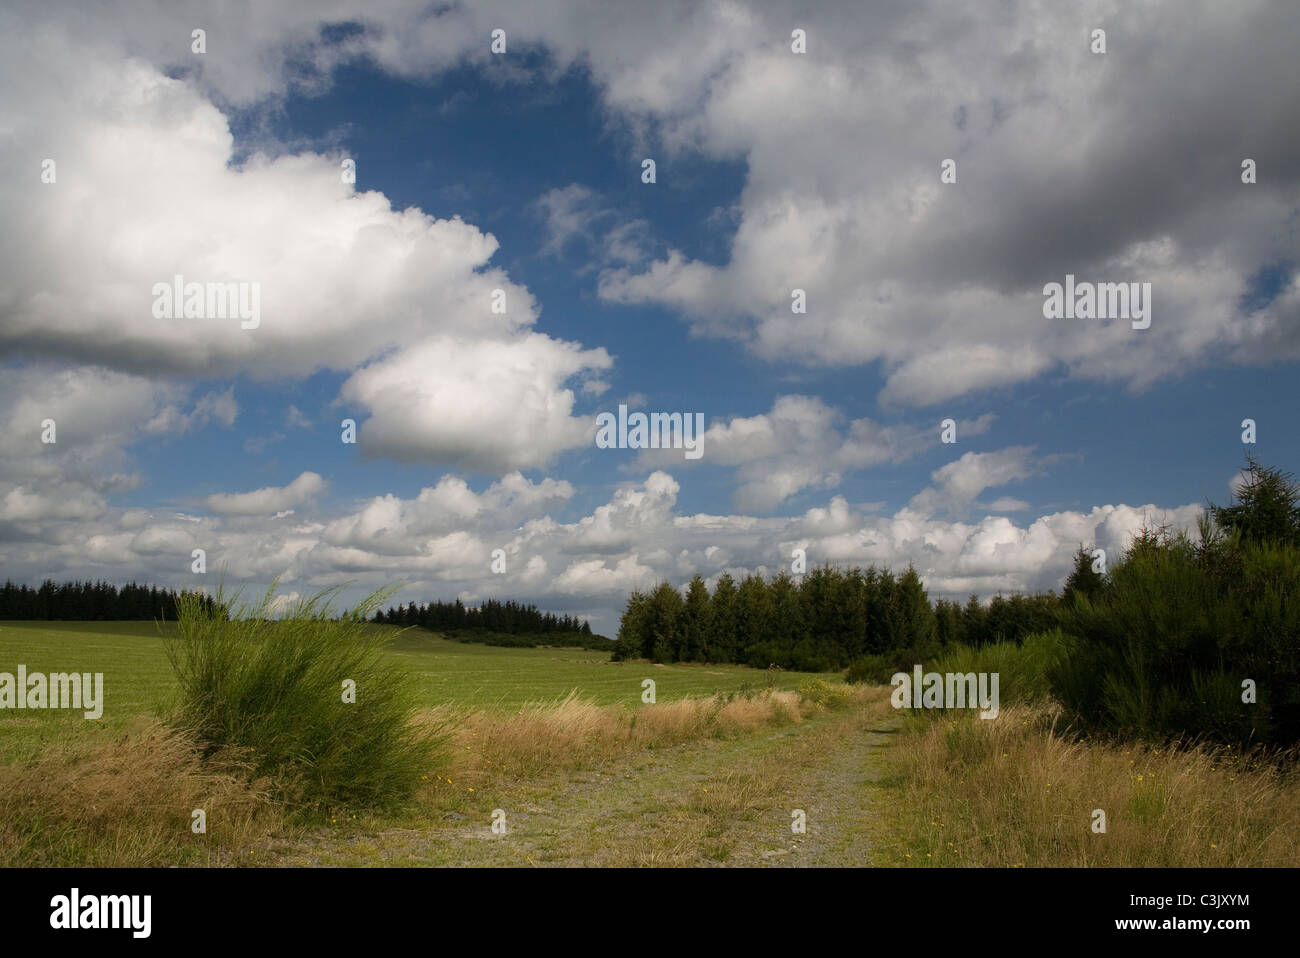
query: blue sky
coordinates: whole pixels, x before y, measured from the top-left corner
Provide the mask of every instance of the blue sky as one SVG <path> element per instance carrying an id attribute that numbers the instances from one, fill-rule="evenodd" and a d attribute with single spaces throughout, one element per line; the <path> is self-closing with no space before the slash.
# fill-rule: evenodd
<path id="1" fill-rule="evenodd" d="M 8 181 L 0 197 L 14 230 L 0 286 L 0 361 L 5 365 L 6 464 L 0 471 L 0 567 L 14 579 L 89 577 L 193 585 L 192 547 L 233 582 L 299 593 L 347 582 L 349 598 L 390 581 L 409 583 L 400 599 L 517 597 L 585 615 L 611 634 L 628 588 L 781 567 L 802 547 L 812 562 L 917 564 L 934 596 L 1056 587 L 1080 541 L 1119 550 L 1144 520 L 1190 525 L 1207 498 L 1222 502 L 1247 449 L 1286 469 L 1297 464 L 1297 190 L 1300 150 L 1285 124 L 1300 96 L 1282 37 L 1297 17 L 1268 3 L 1186 17 L 1165 3 L 1139 18 L 1087 7 L 1048 14 L 1015 4 L 968 23 L 942 5 L 871 9 L 773 4 L 669 6 L 615 22 L 582 4 L 452 6 L 442 13 L 289 4 L 255 29 L 219 6 L 149 17 L 127 2 L 72 21 L 33 4 L 7 14 L 6 81 L 16 93 L 0 115 Z M 144 293 L 177 271 L 195 280 L 262 284 L 262 325 L 246 332 L 222 317 L 158 322 Z M 623 402 L 643 411 L 704 414 L 704 457 L 595 448 L 595 416 Z M 1095 282 L 1151 282 L 1152 322 L 1044 319 L 1042 286 L 1070 273 Z M 208 23 L 207 52 L 190 50 L 190 23 Z M 507 54 L 488 51 L 490 28 L 507 24 Z M 508 316 L 485 308 L 492 288 L 507 290 Z M 339 442 L 341 419 L 361 424 L 358 445 Z M 1090 31 L 1101 24 L 1111 41 L 1105 54 L 1090 50 Z M 508 551 L 509 572 L 489 572 L 491 549 Z M 808 53 L 791 52 L 790 29 L 808 30 Z M 808 314 L 790 312 L 793 287 L 807 289 Z M 1242 419 L 1257 421 L 1258 444 L 1241 444 Z M 945 418 L 959 422 L 957 443 L 938 442 Z M 940 162 L 956 157 L 957 183 L 941 183 Z M 44 418 L 58 421 L 58 442 L 39 441 Z M 342 158 L 356 160 L 356 184 L 338 178 Z M 1258 181 L 1242 183 L 1242 158 L 1257 160 Z M 657 182 L 641 182 L 642 158 L 655 158 Z M 57 182 L 40 180 L 45 157 L 58 161 Z M 50 63 L 76 64 L 54 84 Z"/>

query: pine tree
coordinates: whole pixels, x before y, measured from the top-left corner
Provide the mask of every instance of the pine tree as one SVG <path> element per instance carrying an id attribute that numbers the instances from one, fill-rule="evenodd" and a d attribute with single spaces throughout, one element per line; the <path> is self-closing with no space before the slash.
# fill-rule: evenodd
<path id="1" fill-rule="evenodd" d="M 646 657 L 658 662 L 673 662 L 679 659 L 683 638 L 682 633 L 684 604 L 681 594 L 671 583 L 664 581 L 651 594 L 648 606 L 648 637 L 654 642 L 648 650 L 643 650 Z"/>
<path id="2" fill-rule="evenodd" d="M 962 627 L 963 641 L 973 646 L 981 646 L 992 640 L 989 632 L 987 611 L 981 604 L 977 595 L 972 593 L 962 611 Z"/>
<path id="3" fill-rule="evenodd" d="M 911 564 L 898 580 L 896 588 L 897 618 L 901 634 L 899 647 L 914 651 L 922 657 L 936 654 L 938 650 L 937 629 L 935 615 L 920 577 Z"/>
<path id="4" fill-rule="evenodd" d="M 711 633 L 708 646 L 708 661 L 716 663 L 738 662 L 737 623 L 737 593 L 734 581 L 730 574 L 723 572 L 719 577 L 711 599 Z"/>
<path id="5" fill-rule="evenodd" d="M 1061 598 L 1062 605 L 1067 608 L 1073 607 L 1076 595 L 1092 599 L 1104 589 L 1106 583 L 1105 576 L 1093 568 L 1094 562 L 1091 552 L 1081 544 L 1075 555 L 1073 569 L 1066 581 Z"/>
<path id="6" fill-rule="evenodd" d="M 684 609 L 682 634 L 683 638 L 679 656 L 681 661 L 707 661 L 709 643 L 712 630 L 712 607 L 709 593 L 702 577 L 697 573 L 692 579 L 688 586 Z"/>
<path id="7" fill-rule="evenodd" d="M 750 574 L 743 579 L 738 589 L 736 605 L 736 615 L 737 655 L 735 661 L 748 661 L 748 649 L 758 645 L 764 645 L 770 640 L 772 626 L 770 600 L 767 584 L 759 575 Z"/>
<path id="8" fill-rule="evenodd" d="M 774 644 L 781 654 L 773 658 L 777 665 L 789 668 L 789 653 L 807 637 L 807 625 L 799 590 L 790 574 L 783 569 L 772 581 L 770 588 L 773 627 L 775 632 Z"/>
<path id="9" fill-rule="evenodd" d="M 1253 542 L 1272 542 L 1290 545 L 1300 545 L 1300 491 L 1290 474 L 1277 469 L 1260 465 L 1254 457 L 1248 454 L 1245 480 L 1236 490 L 1231 504 L 1224 506 L 1209 504 L 1208 510 L 1215 523 L 1226 532 L 1238 534 L 1242 540 Z"/>
<path id="10" fill-rule="evenodd" d="M 614 662 L 647 657 L 647 633 L 649 622 L 649 595 L 634 589 L 629 596 L 621 620 L 612 657 Z"/>

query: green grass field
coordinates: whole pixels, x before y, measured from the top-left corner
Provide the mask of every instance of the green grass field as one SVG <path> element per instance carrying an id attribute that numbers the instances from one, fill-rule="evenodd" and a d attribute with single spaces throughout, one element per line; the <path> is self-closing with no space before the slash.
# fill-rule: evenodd
<path id="1" fill-rule="evenodd" d="M 655 679 L 658 702 L 741 689 L 766 687 L 770 677 L 763 671 L 732 665 L 610 663 L 602 652 L 579 649 L 512 649 L 449 641 L 426 631 L 373 626 L 393 633 L 392 654 L 406 664 L 417 678 L 424 704 L 514 709 L 528 702 L 557 700 L 576 690 L 581 696 L 603 704 L 640 705 L 643 679 Z M 174 634 L 174 623 L 132 622 L 0 622 L 0 671 L 13 673 L 21 663 L 31 672 L 103 672 L 105 701 L 103 719 L 89 723 L 75 710 L 0 711 L 0 762 L 32 757 L 51 738 L 123 728 L 133 717 L 167 710 L 175 685 L 164 647 L 165 636 Z M 810 677 L 805 673 L 777 673 L 773 686 L 793 689 Z"/>
<path id="2" fill-rule="evenodd" d="M 71 710 L 0 711 L 0 795 L 16 800 L 0 803 L 0 860 L 15 864 L 242 865 L 861 865 L 1006 867 L 1296 865 L 1296 780 L 1220 751 L 1155 749 L 1133 743 L 1076 741 L 1053 733 L 1058 715 L 1047 706 L 1009 705 L 999 723 L 967 716 L 899 718 L 882 687 L 826 710 L 806 691 L 793 713 L 772 706 L 771 696 L 744 697 L 716 711 L 701 703 L 626 714 L 618 706 L 641 709 L 641 681 L 655 679 L 658 703 L 768 686 L 767 672 L 737 666 L 616 664 L 593 650 L 503 648 L 451 642 L 426 632 L 379 626 L 391 640 L 390 653 L 415 676 L 422 703 L 471 711 L 448 718 L 446 754 L 420 778 L 410 806 L 392 811 L 317 809 L 298 819 L 219 767 L 209 769 L 138 720 L 168 711 L 176 688 L 164 644 L 174 627 L 134 622 L 5 622 L 0 625 L 0 670 L 104 672 L 105 715 L 96 723 Z M 1114 809 L 1113 830 L 1125 840 L 1101 842 L 1088 825 L 1093 807 Z M 188 815 L 196 806 L 213 810 L 208 839 L 194 840 Z M 575 692 L 607 710 L 579 705 L 516 711 L 526 703 L 554 703 Z M 813 678 L 806 673 L 775 673 L 773 686 L 796 690 Z M 490 826 L 496 809 L 509 809 L 511 837 L 498 840 Z M 797 837 L 790 830 L 791 809 L 804 809 L 813 828 Z M 23 763 L 42 760 L 35 776 Z"/>

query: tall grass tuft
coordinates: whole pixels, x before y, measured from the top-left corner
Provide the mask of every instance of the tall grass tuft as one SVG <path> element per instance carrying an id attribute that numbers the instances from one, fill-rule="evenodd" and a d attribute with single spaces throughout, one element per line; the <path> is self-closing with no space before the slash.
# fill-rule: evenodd
<path id="1" fill-rule="evenodd" d="M 380 808 L 403 803 L 442 754 L 440 731 L 411 722 L 417 702 L 408 675 L 384 654 L 388 633 L 368 627 L 367 619 L 394 590 L 380 590 L 339 616 L 329 608 L 337 587 L 301 600 L 280 618 L 274 618 L 274 583 L 258 605 L 230 612 L 233 603 L 219 592 L 213 604 L 196 595 L 183 596 L 179 604 L 178 636 L 166 646 L 180 689 L 178 722 L 212 753 L 231 746 L 247 751 L 254 776 L 269 779 L 278 801 L 300 809 L 347 806 Z M 344 685 L 354 682 L 355 702 L 345 702 Z"/>
<path id="2" fill-rule="evenodd" d="M 258 841 L 281 824 L 280 812 L 269 799 L 264 783 L 251 779 L 239 753 L 227 750 L 202 761 L 197 747 L 185 733 L 152 720 L 139 719 L 124 735 L 76 737 L 51 743 L 39 758 L 16 765 L 0 765 L 0 867 L 147 867 L 224 864 L 235 857 L 235 849 Z M 206 832 L 197 835 L 191 830 L 193 808 L 206 811 Z"/>
<path id="3" fill-rule="evenodd" d="M 1003 867 L 1295 867 L 1300 865 L 1300 781 L 1293 770 L 1295 756 L 1204 744 L 1190 747 L 1090 741 L 1061 730 L 1059 706 L 1010 705 L 993 721 L 950 712 L 908 720 L 898 746 L 887 755 L 897 777 L 889 805 L 894 825 L 879 862 L 910 866 Z M 1098 810 L 1105 814 L 1105 831 L 1099 828 Z"/>

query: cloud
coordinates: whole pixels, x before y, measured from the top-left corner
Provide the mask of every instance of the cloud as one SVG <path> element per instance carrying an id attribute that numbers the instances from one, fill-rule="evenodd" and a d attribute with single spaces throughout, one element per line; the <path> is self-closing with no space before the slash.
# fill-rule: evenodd
<path id="1" fill-rule="evenodd" d="M 94 363 L 129 373 L 227 375 L 243 372 L 262 378 L 306 375 L 320 368 L 347 369 L 410 341 L 471 324 L 488 335 L 508 335 L 535 320 L 531 296 L 487 264 L 497 247 L 496 239 L 457 219 L 440 220 L 413 209 L 394 211 L 386 197 L 341 182 L 338 157 L 309 153 L 253 157 L 233 164 L 233 139 L 227 118 L 187 83 L 167 78 L 144 62 L 112 60 L 51 35 L 35 39 L 31 48 L 0 69 L 45 75 L 41 63 L 53 57 L 76 64 L 61 83 L 35 87 L 18 108 L 24 143 L 39 143 L 62 163 L 63 177 L 42 191 L 11 180 L 0 185 L 0 205 L 22 222 L 39 215 L 43 226 L 8 246 L 4 274 L 7 302 L 0 347 Z M 153 287 L 180 274 L 188 281 L 258 283 L 262 321 L 256 329 L 241 329 L 239 320 L 154 318 Z M 505 288 L 512 307 L 504 316 L 490 311 L 491 289 Z"/>
<path id="2" fill-rule="evenodd" d="M 81 520 L 97 518 L 105 510 L 105 501 L 103 497 L 74 483 L 57 483 L 34 489 L 20 486 L 9 489 L 0 502 L 0 520 L 70 519 Z"/>
<path id="3" fill-rule="evenodd" d="M 1293 65 L 1296 9 L 1269 3 L 1156 2 L 1118 15 L 1107 6 L 896 4 L 680 3 L 629 6 L 613 18 L 598 0 L 414 7 L 391 0 L 279 4 L 250 19 L 237 8 L 182 0 L 163 9 L 126 0 L 88 6 L 66 25 L 57 6 L 19 0 L 0 11 L 0 134 L 19 174 L 0 179 L 0 357 L 0 560 L 15 578 L 111 576 L 173 583 L 197 546 L 241 583 L 284 579 L 303 593 L 324 584 L 409 582 L 405 597 L 512 595 L 599 613 L 612 626 L 626 589 L 703 573 L 784 568 L 797 544 L 815 561 L 916 565 L 937 595 L 1059 586 L 1079 541 L 1117 550 L 1144 521 L 1192 522 L 1199 506 L 1115 505 L 1041 516 L 970 515 L 988 490 L 1026 478 L 1046 461 L 1021 452 L 974 453 L 936 471 L 923 500 L 888 517 L 832 494 L 847 472 L 914 455 L 938 429 L 853 420 L 813 397 L 780 397 L 767 412 L 717 421 L 704 453 L 737 473 L 734 515 L 682 511 L 667 464 L 644 460 L 645 478 L 600 495 L 517 473 L 591 441 L 591 423 L 574 412 L 574 391 L 611 380 L 608 354 L 539 334 L 533 296 L 497 265 L 498 239 L 472 223 L 398 208 L 376 191 L 341 182 L 341 152 L 231 134 L 278 108 L 289 90 L 321 91 L 339 64 L 361 62 L 418 82 L 469 62 L 498 83 L 553 78 L 580 64 L 600 96 L 608 127 L 662 157 L 661 186 L 673 186 L 673 159 L 691 152 L 746 169 L 738 201 L 699 219 L 727 245 L 716 261 L 656 242 L 647 224 L 602 217 L 608 203 L 581 185 L 554 207 L 548 238 L 589 244 L 604 302 L 666 304 L 702 335 L 732 337 L 757 356 L 815 366 L 872 365 L 885 375 L 881 403 L 922 406 L 1055 374 L 1138 388 L 1213 362 L 1258 363 L 1300 356 L 1295 200 L 1300 171 L 1292 118 L 1300 109 Z M 211 497 L 208 516 L 113 506 L 112 495 L 140 484 L 128 451 L 148 428 L 174 434 L 236 419 L 236 402 L 194 400 L 177 378 L 285 380 L 326 369 L 339 373 L 367 455 L 507 474 L 481 491 L 448 477 L 413 495 L 323 503 L 308 472 L 287 486 Z M 1153 282 L 1153 326 L 1043 320 L 1042 284 L 1078 278 Z M 190 280 L 259 282 L 263 322 L 253 331 L 219 320 L 160 321 L 151 316 L 151 287 L 181 272 Z M 491 60 L 484 37 L 507 22 L 513 47 L 543 46 L 537 71 Z M 1105 58 L 1087 52 L 1087 30 L 1101 18 L 1115 25 Z M 795 494 L 831 497 L 800 515 L 765 516 Z M 1261 267 L 1282 263 L 1276 296 L 1249 297 Z M 787 41 L 794 17 L 809 30 L 809 54 L 793 56 Z M 189 30 L 210 20 L 209 54 L 190 53 Z M 1242 156 L 1260 161 L 1260 183 L 1240 184 Z M 957 159 L 958 183 L 939 184 L 939 161 Z M 491 549 L 507 550 L 509 574 L 490 573 Z M 35 180 L 44 158 L 58 160 L 56 184 Z M 808 314 L 789 312 L 793 287 L 808 292 Z M 58 420 L 58 444 L 40 443 L 43 418 Z M 1217 82 L 1188 86 L 1186 63 Z M 1026 511 L 1005 495 L 982 509 Z M 491 312 L 493 290 L 507 292 L 508 312 Z"/>
<path id="4" fill-rule="evenodd" d="M 203 499 L 203 504 L 209 511 L 226 516 L 251 516 L 277 512 L 302 503 L 321 493 L 325 487 L 325 480 L 315 472 L 305 471 L 285 487 L 268 486 L 248 493 L 210 495 Z"/>
<path id="5" fill-rule="evenodd" d="M 465 341 L 444 336 L 426 340 L 361 368 L 342 386 L 341 397 L 370 411 L 370 418 L 360 425 L 360 443 L 363 453 L 408 462 L 438 462 L 482 472 L 497 472 L 542 465 L 560 452 L 594 442 L 594 417 L 573 417 L 574 394 L 564 383 L 588 370 L 607 370 L 613 362 L 603 348 L 588 350 L 535 333 L 520 339 L 503 341 Z"/>
<path id="6" fill-rule="evenodd" d="M 714 421 L 704 433 L 702 462 L 736 467 L 735 507 L 742 511 L 767 512 L 806 489 L 834 489 L 849 472 L 906 461 L 939 441 L 939 427 L 883 426 L 868 418 L 853 420 L 841 428 L 845 415 L 814 396 L 788 395 L 775 398 L 770 413 Z M 667 465 L 681 461 L 681 451 L 646 450 L 639 457 L 637 463 Z M 984 433 L 994 418 L 988 414 L 958 423 L 959 434 L 965 437 Z"/>
<path id="7" fill-rule="evenodd" d="M 630 219 L 589 187 L 574 183 L 565 187 L 549 190 L 534 202 L 533 209 L 543 218 L 546 237 L 538 255 L 559 258 L 576 245 L 581 247 L 581 254 L 589 261 L 577 272 L 582 273 L 598 266 L 624 266 L 645 262 L 654 243 L 649 222 L 643 219 Z"/>
<path id="8" fill-rule="evenodd" d="M 651 567 L 640 564 L 636 555 L 631 555 L 610 563 L 603 559 L 578 560 L 571 563 L 556 579 L 556 586 L 560 591 L 588 595 L 599 595 L 609 593 L 620 593 L 624 595 L 639 587 L 643 588 L 654 575 L 654 571 Z"/>
<path id="9" fill-rule="evenodd" d="M 788 568 L 793 548 L 805 548 L 810 562 L 901 568 L 914 564 L 934 597 L 1059 588 L 1079 543 L 1095 544 L 1118 556 L 1143 525 L 1165 522 L 1193 531 L 1201 506 L 1108 505 L 1031 517 L 1020 523 L 995 514 L 976 521 L 928 516 L 908 507 L 884 516 L 848 504 L 841 495 L 796 515 L 769 517 L 682 512 L 678 506 L 679 483 L 671 474 L 656 470 L 640 481 L 621 484 L 606 501 L 567 522 L 554 518 L 576 495 L 569 483 L 548 478 L 533 482 L 514 472 L 476 492 L 462 479 L 447 477 L 409 498 L 386 494 L 351 506 L 323 506 L 310 500 L 323 480 L 308 472 L 286 487 L 215 498 L 227 508 L 202 517 L 104 507 L 54 518 L 46 507 L 31 510 L 31 521 L 0 521 L 0 561 L 14 578 L 96 578 L 175 582 L 194 548 L 205 548 L 210 569 L 222 569 L 229 580 L 263 587 L 277 576 L 285 588 L 307 594 L 327 585 L 346 585 L 350 602 L 382 584 L 405 583 L 397 601 L 460 597 L 466 602 L 504 594 L 560 611 L 580 609 L 597 617 L 592 626 L 612 634 L 629 589 L 650 587 L 663 578 L 682 586 L 697 570 L 712 582 L 725 570 L 737 575 Z M 492 573 L 492 550 L 500 548 L 507 554 L 507 573 Z M 949 483 L 971 494 L 980 480 L 959 481 L 952 471 Z M 270 523 L 267 516 L 291 508 L 295 513 Z M 977 467 L 984 475 L 1005 475 L 985 464 Z M 24 537 L 5 533 L 21 526 L 29 531 Z"/>
<path id="10" fill-rule="evenodd" d="M 377 363 L 434 335 L 464 343 L 468 326 L 490 342 L 525 336 L 537 317 L 530 294 L 490 265 L 497 239 L 464 221 L 393 209 L 386 197 L 341 182 L 338 156 L 279 149 L 238 155 L 224 109 L 325 87 L 338 64 L 365 60 L 400 77 L 424 78 L 469 60 L 501 79 L 481 37 L 504 16 L 513 42 L 546 47 L 545 78 L 583 63 L 613 122 L 662 147 L 668 160 L 687 149 L 747 166 L 726 262 L 703 262 L 676 248 L 645 265 L 652 243 L 644 223 L 603 223 L 609 205 L 575 182 L 540 198 L 551 253 L 581 235 L 602 245 L 599 295 L 611 303 L 662 303 L 680 311 L 699 333 L 735 337 L 760 356 L 815 365 L 882 365 L 884 404 L 927 405 L 1057 372 L 1139 388 L 1215 361 L 1258 363 L 1300 356 L 1300 274 L 1285 267 L 1277 295 L 1242 307 L 1259 269 L 1299 258 L 1292 198 L 1300 179 L 1296 142 L 1276 119 L 1300 106 L 1288 42 L 1297 12 L 1262 0 L 1234 5 L 1159 3 L 1124 18 L 1123 48 L 1098 58 L 1085 42 L 1096 13 L 1023 4 L 976 16 L 937 2 L 870 8 L 835 2 L 799 14 L 811 37 L 808 55 L 790 53 L 788 7 L 729 3 L 643 8 L 610 21 L 595 3 L 489 4 L 430 12 L 393 3 L 288 4 L 253 23 L 227 17 L 210 53 L 196 58 L 186 41 L 202 5 L 179 3 L 144 20 L 136 3 L 103 4 L 83 13 L 74 33 L 39 4 L 19 4 L 6 14 L 0 77 L 11 92 L 4 119 L 20 152 L 56 156 L 63 176 L 38 190 L 14 176 L 0 184 L 0 204 L 15 226 L 0 245 L 6 303 L 0 350 L 97 362 L 127 373 L 284 376 Z M 1069 273 L 1098 280 L 1150 280 L 1155 299 L 1153 327 L 1043 320 L 1041 288 Z M 149 289 L 179 272 L 194 280 L 258 281 L 265 320 L 255 331 L 220 321 L 157 321 L 149 312 Z M 1193 61 L 1226 80 L 1207 95 L 1188 99 L 1180 68 Z M 1268 173 L 1248 188 L 1236 174 L 1247 149 Z M 757 504 L 809 480 L 792 475 L 755 494 Z M 939 159 L 957 159 L 957 183 L 939 183 Z M 489 311 L 490 292 L 502 288 L 510 299 L 507 315 Z M 790 313 L 791 288 L 808 292 L 808 314 Z M 981 57 L 953 56 L 954 35 Z M 59 83 L 45 82 L 51 62 L 62 64 Z M 1171 175 L 1168 156 L 1192 157 Z"/>
<path id="11" fill-rule="evenodd" d="M 143 426 L 144 432 L 157 434 L 166 433 L 183 434 L 201 429 L 213 420 L 227 428 L 233 426 L 238 414 L 238 405 L 233 396 L 233 386 L 222 393 L 211 392 L 198 399 L 189 413 L 182 412 L 179 404 L 169 404 Z"/>
<path id="12" fill-rule="evenodd" d="M 421 555 L 429 541 L 455 532 L 481 528 L 501 530 L 532 516 L 537 510 L 561 505 L 573 496 L 575 490 L 568 482 L 545 479 L 538 483 L 531 483 L 518 472 L 512 472 L 493 483 L 481 494 L 474 493 L 463 479 L 447 476 L 432 487 L 425 487 L 414 500 L 405 500 L 390 494 L 372 499 L 358 512 L 329 522 L 322 530 L 321 539 L 330 545 L 393 555 Z"/>
<path id="13" fill-rule="evenodd" d="M 1029 503 L 1012 497 L 1000 497 L 987 505 L 987 510 L 991 512 L 1021 512 L 1028 511 L 1031 507 Z"/>
<path id="14" fill-rule="evenodd" d="M 230 122 L 199 79 L 240 85 L 224 68 L 168 77 L 159 66 L 172 58 L 126 57 L 127 48 L 148 51 L 162 41 L 152 25 L 128 42 L 112 24 L 93 42 L 83 29 L 48 23 L 43 30 L 5 30 L 0 38 L 0 82 L 13 91 L 3 118 L 20 156 L 34 149 L 58 161 L 56 183 L 35 185 L 15 177 L 0 181 L 0 207 L 15 228 L 0 239 L 1 355 L 45 357 L 98 367 L 143 383 L 156 378 L 170 402 L 144 419 L 146 433 L 186 433 L 211 421 L 230 426 L 239 410 L 230 389 L 203 397 L 187 413 L 172 382 L 179 377 L 293 379 L 327 368 L 350 373 L 346 396 L 371 412 L 361 443 L 366 453 L 500 470 L 535 465 L 579 443 L 586 424 L 569 415 L 573 396 L 563 383 L 581 371 L 610 369 L 609 355 L 534 332 L 538 309 L 531 294 L 490 263 L 498 240 L 457 217 L 440 220 L 415 208 L 395 210 L 385 195 L 342 182 L 339 156 L 307 151 L 236 155 Z M 256 284 L 260 297 L 260 324 L 243 330 L 238 319 L 158 319 L 153 312 L 154 284 L 170 284 L 178 274 L 187 282 Z M 417 366 L 427 361 L 461 387 L 443 414 L 399 409 L 394 395 L 449 398 L 446 390 L 426 383 Z M 312 14 L 300 8 L 297 22 L 273 17 L 266 27 L 290 37 L 313 31 Z M 234 35 L 213 33 L 212 61 L 242 54 L 227 47 Z M 471 406 L 489 415 L 481 430 L 470 425 Z M 46 83 L 51 63 L 61 63 L 59 82 Z M 497 289 L 507 297 L 505 312 L 492 309 Z M 304 427 L 308 420 L 294 409 L 287 425 Z"/>
<path id="15" fill-rule="evenodd" d="M 44 362 L 8 368 L 0 379 L 0 519 L 29 522 L 46 518 L 83 519 L 98 515 L 105 507 L 105 496 L 129 491 L 143 484 L 126 449 L 143 434 L 140 424 L 155 419 L 165 408 L 176 408 L 186 390 L 173 384 L 155 384 L 141 378 L 94 367 L 68 367 Z"/>
<path id="16" fill-rule="evenodd" d="M 687 43 L 660 53 L 649 74 L 672 73 L 674 81 L 641 101 L 618 81 L 623 69 L 594 56 L 593 72 L 606 80 L 611 107 L 651 111 L 668 143 L 688 144 L 715 158 L 744 157 L 748 171 L 728 260 L 717 265 L 673 248 L 647 265 L 604 270 L 597 290 L 608 303 L 658 303 L 682 312 L 697 333 L 738 338 L 759 357 L 822 366 L 881 364 L 886 374 L 882 403 L 924 406 L 1058 372 L 1138 389 L 1224 359 L 1252 364 L 1300 356 L 1300 273 L 1286 268 L 1280 293 L 1256 311 L 1240 305 L 1258 269 L 1298 258 L 1294 195 L 1300 180 L 1300 148 L 1276 117 L 1300 111 L 1300 93 L 1282 36 L 1295 32 L 1298 13 L 1259 1 L 1229 10 L 1210 4 L 1155 4 L 1122 18 L 1122 47 L 1094 56 L 1086 42 L 1097 11 L 1011 3 L 979 15 L 937 3 L 863 10 L 860 5 L 822 5 L 806 16 L 810 53 L 797 57 L 788 51 L 788 11 L 767 5 L 711 6 L 696 21 L 735 13 L 709 50 Z M 1152 327 L 1136 332 L 1126 323 L 1044 320 L 1042 287 L 1071 273 L 1083 280 L 1152 283 Z M 1187 96 L 1184 69 L 1199 62 L 1225 80 L 1204 96 Z M 1245 187 L 1239 177 L 1243 156 L 1268 154 L 1276 179 Z M 791 314 L 790 294 L 797 287 L 808 293 L 807 315 Z M 957 183 L 940 184 L 940 161 L 956 159 Z"/>
<path id="17" fill-rule="evenodd" d="M 592 190 L 576 183 L 564 187 L 551 189 L 534 201 L 534 208 L 543 219 L 547 237 L 539 251 L 540 256 L 561 256 L 570 242 L 577 237 L 592 242 L 595 220 L 608 216 L 608 211 L 599 205 Z"/>
<path id="18" fill-rule="evenodd" d="M 909 503 L 909 510 L 928 516 L 943 511 L 956 515 L 963 514 L 973 506 L 977 497 L 985 490 L 1028 478 L 1041 472 L 1055 458 L 1035 459 L 1032 447 L 1015 446 L 988 453 L 969 452 L 933 472 L 930 477 L 936 485 L 920 491 Z M 1024 506 L 1016 500 L 1003 499 L 994 511 L 1017 511 Z"/>
<path id="19" fill-rule="evenodd" d="M 265 451 L 268 447 L 284 440 L 287 436 L 282 432 L 277 430 L 266 436 L 250 437 L 242 443 L 243 451 L 257 455 Z"/>
<path id="20" fill-rule="evenodd" d="M 298 591 L 287 593 L 281 593 L 274 596 L 268 607 L 268 613 L 273 617 L 283 615 L 292 611 L 303 598 Z"/>

